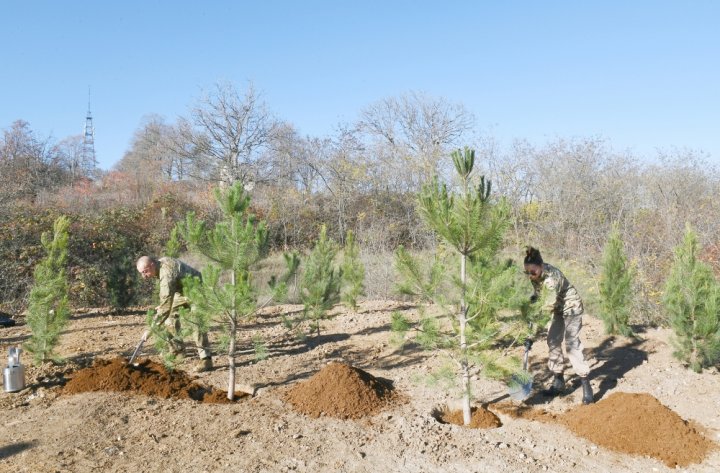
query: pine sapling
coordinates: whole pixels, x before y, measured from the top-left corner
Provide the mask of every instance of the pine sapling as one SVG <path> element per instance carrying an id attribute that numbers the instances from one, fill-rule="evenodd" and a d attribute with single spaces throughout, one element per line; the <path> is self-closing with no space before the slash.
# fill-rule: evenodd
<path id="1" fill-rule="evenodd" d="M 471 421 L 471 377 L 481 373 L 490 376 L 507 375 L 516 363 L 505 359 L 504 350 L 498 349 L 502 340 L 511 339 L 517 342 L 528 330 L 527 320 L 522 320 L 522 314 L 516 314 L 508 308 L 517 307 L 521 298 L 518 282 L 520 276 L 517 268 L 498 258 L 505 231 L 510 223 L 506 204 L 502 201 L 494 202 L 490 197 L 491 184 L 481 176 L 477 184 L 473 184 L 474 151 L 466 148 L 452 153 L 453 162 L 460 180 L 459 191 L 454 192 L 436 179 L 422 189 L 418 204 L 419 212 L 427 224 L 440 236 L 442 242 L 428 275 L 420 263 L 401 247 L 397 251 L 396 264 L 403 279 L 399 286 L 404 293 L 417 295 L 436 304 L 432 314 L 422 312 L 418 323 L 413 325 L 399 313 L 393 314 L 392 326 L 397 332 L 406 333 L 413 329 L 417 332 L 416 341 L 424 348 L 444 352 L 455 362 L 462 392 L 463 419 L 465 426 Z M 439 289 L 450 284 L 455 289 L 451 292 Z M 454 255 L 454 261 L 447 259 L 446 255 Z"/>
<path id="2" fill-rule="evenodd" d="M 601 314 L 607 334 L 621 334 L 625 336 L 632 336 L 632 330 L 629 325 L 629 319 L 632 300 L 632 269 L 629 265 L 623 248 L 623 244 L 618 227 L 614 225 L 604 250 L 600 283 Z"/>
<path id="3" fill-rule="evenodd" d="M 251 268 L 266 256 L 267 232 L 264 221 L 258 221 L 249 210 L 250 199 L 239 182 L 224 191 L 216 189 L 215 196 L 222 213 L 221 220 L 212 228 L 208 228 L 203 221 L 197 221 L 193 213 L 189 213 L 181 230 L 184 238 L 191 247 L 212 261 L 202 270 L 202 278 L 186 278 L 184 282 L 186 293 L 192 304 L 191 310 L 183 312 L 184 320 L 199 327 L 208 327 L 211 321 L 220 322 L 224 326 L 229 369 L 228 388 L 228 398 L 234 400 L 237 333 L 239 326 L 253 316 L 257 309 L 257 295 L 252 281 Z"/>
<path id="4" fill-rule="evenodd" d="M 329 310 L 340 301 L 340 290 L 342 278 L 342 270 L 335 267 L 334 262 L 337 251 L 336 245 L 327 235 L 326 227 L 323 225 L 314 247 L 307 259 L 301 279 L 300 297 L 303 304 L 301 319 L 293 321 L 291 325 L 295 326 L 304 321 L 310 321 L 310 333 L 314 332 L 320 336 L 321 321 L 327 318 Z"/>
<path id="5" fill-rule="evenodd" d="M 285 302 L 291 297 L 289 293 L 289 286 L 291 286 L 294 292 L 298 290 L 298 284 L 297 275 L 301 260 L 299 254 L 295 251 L 288 253 L 282 253 L 286 267 L 285 273 L 279 278 L 273 274 L 268 283 L 272 293 L 271 298 L 276 301 Z"/>
<path id="6" fill-rule="evenodd" d="M 177 225 L 171 230 L 169 238 L 165 245 L 165 250 L 164 255 L 170 257 L 175 258 L 179 257 L 182 246 L 180 240 L 180 231 Z"/>
<path id="7" fill-rule="evenodd" d="M 713 273 L 711 267 L 698 259 L 700 250 L 697 235 L 691 228 L 687 226 L 683 243 L 676 248 L 674 260 L 666 283 L 663 301 L 670 323 L 675 335 L 673 342 L 675 347 L 674 356 L 686 364 L 693 370 L 697 372 L 720 361 L 720 286 Z"/>
<path id="8" fill-rule="evenodd" d="M 68 289 L 65 266 L 67 258 L 69 219 L 64 216 L 55 219 L 52 235 L 49 231 L 42 234 L 41 241 L 47 256 L 35 266 L 34 273 L 34 283 L 29 296 L 27 323 L 32 332 L 30 338 L 25 344 L 26 349 L 33 354 L 34 361 L 38 364 L 48 360 L 59 361 L 54 349 L 58 342 L 61 331 L 66 327 L 70 314 L 68 303 Z"/>
<path id="9" fill-rule="evenodd" d="M 425 265 L 412 256 L 401 244 L 395 251 L 395 265 L 399 273 L 399 280 L 396 284 L 396 290 L 401 294 L 413 297 L 422 302 L 431 302 L 440 295 L 437 291 L 446 278 L 447 267 L 444 263 L 442 255 L 437 252 L 433 255 L 433 259 L 429 266 Z"/>
<path id="10" fill-rule="evenodd" d="M 341 299 L 347 306 L 353 310 L 357 310 L 358 306 L 358 298 L 365 294 L 364 279 L 365 281 L 365 270 L 364 266 L 360 260 L 359 248 L 352 231 L 348 230 L 343 251 L 343 261 L 341 266 L 342 276 L 342 284 Z"/>

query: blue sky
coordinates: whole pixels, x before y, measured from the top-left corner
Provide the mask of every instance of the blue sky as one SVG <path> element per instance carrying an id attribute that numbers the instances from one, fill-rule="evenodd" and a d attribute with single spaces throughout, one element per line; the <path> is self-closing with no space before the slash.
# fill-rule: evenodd
<path id="1" fill-rule="evenodd" d="M 617 151 L 626 149 L 651 160 L 658 149 L 689 148 L 708 152 L 713 162 L 720 162 L 720 4 L 712 1 L 340 1 L 55 1 L 11 0 L 0 3 L 0 128 L 5 129 L 18 119 L 26 120 L 39 137 L 51 136 L 56 140 L 83 133 L 88 90 L 91 86 L 96 150 L 101 167 L 108 169 L 121 158 L 145 115 L 160 114 L 169 122 L 184 114 L 203 91 L 219 81 L 232 81 L 241 91 L 251 80 L 277 117 L 292 122 L 303 135 L 331 135 L 339 122 L 353 122 L 361 109 L 380 99 L 414 91 L 462 103 L 475 115 L 478 127 L 505 143 L 521 137 L 539 145 L 556 138 L 603 136 Z"/>

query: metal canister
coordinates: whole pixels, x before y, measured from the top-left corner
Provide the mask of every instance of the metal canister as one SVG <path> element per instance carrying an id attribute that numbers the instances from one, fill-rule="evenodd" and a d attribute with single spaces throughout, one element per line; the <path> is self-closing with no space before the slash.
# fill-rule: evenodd
<path id="1" fill-rule="evenodd" d="M 21 390 L 25 388 L 25 384 L 24 367 L 22 366 L 5 367 L 3 371 L 3 376 L 4 388 L 5 392 L 16 392 Z"/>
<path id="2" fill-rule="evenodd" d="M 25 388 L 25 377 L 24 368 L 20 362 L 20 353 L 22 350 L 18 348 L 12 347 L 9 354 L 8 361 L 8 366 L 3 371 L 3 378 L 4 390 L 7 392 L 16 392 Z"/>

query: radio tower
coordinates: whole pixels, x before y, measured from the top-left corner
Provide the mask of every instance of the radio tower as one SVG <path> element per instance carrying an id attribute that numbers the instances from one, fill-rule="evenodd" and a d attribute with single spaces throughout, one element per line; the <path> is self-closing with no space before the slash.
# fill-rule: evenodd
<path id="1" fill-rule="evenodd" d="M 84 137 L 82 149 L 82 165 L 89 171 L 94 172 L 97 168 L 97 164 L 94 143 L 94 129 L 90 107 L 90 87 L 88 87 L 88 108 L 84 131 Z"/>

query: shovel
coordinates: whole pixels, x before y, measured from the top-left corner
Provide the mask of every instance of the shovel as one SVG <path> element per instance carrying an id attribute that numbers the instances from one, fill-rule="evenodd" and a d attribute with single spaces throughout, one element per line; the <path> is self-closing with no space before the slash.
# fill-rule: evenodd
<path id="1" fill-rule="evenodd" d="M 140 341 L 133 353 L 129 361 L 128 362 L 129 365 L 132 365 L 134 361 L 141 349 L 146 340 L 149 335 L 149 331 L 145 331 L 142 336 Z"/>
<path id="2" fill-rule="evenodd" d="M 525 350 L 523 358 L 523 369 L 521 373 L 517 373 L 512 376 L 509 383 L 508 390 L 509 396 L 513 399 L 519 401 L 524 401 L 532 394 L 533 375 L 527 371 L 529 352 L 532 346 L 532 340 L 526 339 L 524 344 Z"/>
<path id="3" fill-rule="evenodd" d="M 140 341 L 127 364 L 132 365 L 136 357 L 140 351 L 143 345 L 149 336 L 151 331 L 147 330 L 143 333 Z M 167 314 L 171 315 L 174 307 L 174 294 L 170 302 L 170 308 Z"/>

